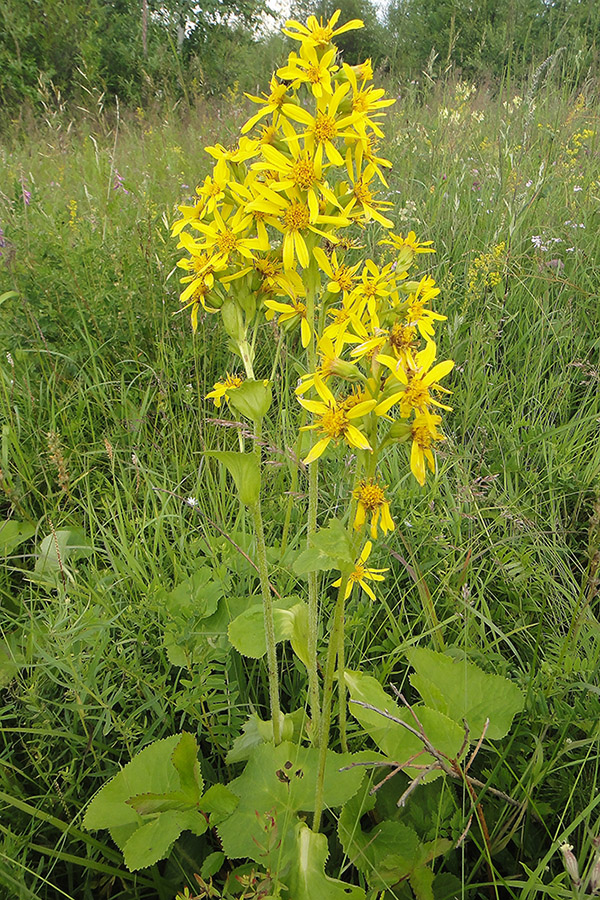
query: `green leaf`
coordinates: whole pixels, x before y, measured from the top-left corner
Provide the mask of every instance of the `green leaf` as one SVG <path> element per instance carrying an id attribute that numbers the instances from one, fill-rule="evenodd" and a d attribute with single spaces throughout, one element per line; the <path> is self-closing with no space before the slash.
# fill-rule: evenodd
<path id="1" fill-rule="evenodd" d="M 237 806 L 239 801 L 238 797 L 234 794 L 224 785 L 217 783 L 209 788 L 201 799 L 200 806 L 203 812 L 209 815 L 210 826 L 212 827 L 218 824 L 232 814 Z"/>
<path id="2" fill-rule="evenodd" d="M 0 640 L 0 689 L 9 684 L 15 676 L 26 664 L 25 658 L 22 652 L 19 639 L 22 634 L 18 631 L 7 635 L 6 637 Z"/>
<path id="3" fill-rule="evenodd" d="M 406 761 L 423 749 L 423 742 L 401 725 L 391 721 L 378 713 L 351 702 L 349 708 L 353 716 L 358 720 L 380 749 L 387 757 L 399 763 Z M 436 748 L 451 758 L 458 753 L 464 738 L 464 731 L 456 722 L 437 711 L 418 704 L 412 708 L 422 724 L 429 739 Z M 346 670 L 345 679 L 352 699 L 367 703 L 400 719 L 414 728 L 415 722 L 407 708 L 400 709 L 393 699 L 386 694 L 377 680 L 371 676 Z M 409 774 L 415 775 L 417 771 L 409 766 L 404 769 Z"/>
<path id="4" fill-rule="evenodd" d="M 259 497 L 261 485 L 261 471 L 254 454 L 228 451 L 211 451 L 206 454 L 215 458 L 227 468 L 235 482 L 239 498 L 244 505 L 251 507 L 257 503 Z"/>
<path id="5" fill-rule="evenodd" d="M 46 581 L 49 577 L 54 582 L 58 573 L 67 571 L 71 561 L 76 558 L 88 555 L 93 551 L 85 534 L 80 528 L 57 530 L 44 537 L 38 548 L 38 556 L 34 569 L 34 580 Z"/>
<path id="6" fill-rule="evenodd" d="M 397 820 L 382 819 L 379 807 L 376 815 L 370 817 L 372 826 L 369 830 L 363 830 L 363 823 L 376 804 L 376 797 L 369 795 L 371 784 L 368 780 L 359 793 L 349 800 L 342 810 L 338 822 L 338 834 L 345 853 L 357 868 L 365 874 L 371 888 L 381 891 L 418 872 L 437 856 L 447 852 L 452 846 L 450 841 L 440 838 L 432 842 L 423 844 L 414 829 Z"/>
<path id="7" fill-rule="evenodd" d="M 174 767 L 179 775 L 181 790 L 190 803 L 197 804 L 202 793 L 203 783 L 198 758 L 198 747 L 195 739 L 191 734 L 184 732 L 172 753 L 171 760 Z"/>
<path id="8" fill-rule="evenodd" d="M 35 533 L 36 527 L 32 524 L 11 519 L 0 522 L 0 557 L 8 557 L 18 545 L 32 537 Z"/>
<path id="9" fill-rule="evenodd" d="M 304 575 L 314 571 L 338 570 L 345 572 L 352 569 L 354 565 L 354 555 L 351 538 L 346 528 L 340 520 L 332 518 L 326 528 L 319 530 L 311 542 L 311 547 L 299 554 L 294 563 L 293 568 L 296 575 Z"/>
<path id="10" fill-rule="evenodd" d="M 338 823 L 338 834 L 345 853 L 357 868 L 367 877 L 370 887 L 379 890 L 389 887 L 408 875 L 419 861 L 420 839 L 413 829 L 397 821 L 374 822 L 371 831 L 363 831 L 360 820 L 374 808 L 377 799 L 373 796 L 369 796 L 370 782 L 342 808 Z"/>
<path id="11" fill-rule="evenodd" d="M 0 295 L 0 305 L 1 305 L 8 300 L 19 296 L 18 292 L 14 291 L 9 291 Z"/>
<path id="12" fill-rule="evenodd" d="M 144 793 L 164 794 L 177 790 L 179 786 L 179 777 L 171 762 L 171 755 L 180 739 L 181 735 L 174 735 L 165 739 L 152 743 L 138 754 L 96 794 L 88 807 L 83 820 L 84 827 L 90 830 L 108 828 L 115 843 L 123 850 L 129 838 L 143 823 L 142 817 L 126 802 L 131 798 Z"/>
<path id="13" fill-rule="evenodd" d="M 272 744 L 262 744 L 255 749 L 242 775 L 229 784 L 228 788 L 240 798 L 238 807 L 230 817 L 217 827 L 224 853 L 230 858 L 250 858 L 279 872 L 289 864 L 294 851 L 294 832 L 297 822 L 297 812 L 313 812 L 318 764 L 318 749 L 306 748 L 287 742 L 283 742 L 276 747 Z M 365 770 L 358 766 L 348 771 L 338 771 L 358 758 L 349 754 L 337 754 L 328 750 L 326 764 L 324 798 L 325 807 L 337 807 L 342 805 L 359 789 Z"/>
<path id="14" fill-rule="evenodd" d="M 273 605 L 273 617 L 276 643 L 289 639 L 294 651 L 304 664 L 308 666 L 308 607 L 304 602 L 290 604 L 297 598 L 285 598 Z M 250 658 L 258 659 L 266 654 L 266 641 L 264 621 L 264 611 L 262 605 L 254 606 L 244 612 L 230 623 L 228 631 L 229 640 L 241 654 Z"/>
<path id="15" fill-rule="evenodd" d="M 314 833 L 304 822 L 299 822 L 296 827 L 296 847 L 295 854 L 289 874 L 286 879 L 290 897 L 294 900 L 365 900 L 366 894 L 362 888 L 331 878 L 325 874 L 324 869 L 328 854 L 327 838 L 324 834 Z"/>
<path id="16" fill-rule="evenodd" d="M 244 416 L 253 421 L 259 421 L 267 414 L 272 402 L 271 382 L 247 380 L 229 393 L 229 404 Z"/>
<path id="17" fill-rule="evenodd" d="M 185 813 L 172 810 L 164 813 L 139 827 L 128 839 L 123 849 L 125 864 L 130 871 L 135 871 L 152 865 L 169 855 L 172 846 L 183 830 L 190 830 L 197 834 L 202 834 L 206 829 L 206 821 L 199 813 Z"/>
<path id="18" fill-rule="evenodd" d="M 476 739 L 482 733 L 487 717 L 490 723 L 485 736 L 490 739 L 499 739 L 507 735 L 515 715 L 523 709 L 524 700 L 522 692 L 514 683 L 499 675 L 489 675 L 472 663 L 423 648 L 412 648 L 405 653 L 409 661 L 416 671 L 411 677 L 411 683 L 419 692 L 427 704 L 458 722 L 466 721 L 471 731 L 471 737 Z"/>
<path id="19" fill-rule="evenodd" d="M 210 567 L 201 565 L 190 577 L 180 582 L 169 592 L 164 595 L 163 599 L 167 610 L 171 615 L 192 614 L 199 618 L 207 618 L 217 611 L 218 602 L 225 592 L 223 583 L 213 579 L 213 572 Z"/>
<path id="20" fill-rule="evenodd" d="M 416 900 L 435 900 L 433 889 L 434 871 L 427 867 L 419 867 L 410 874 L 409 881 L 411 887 L 415 895 Z"/>
<path id="21" fill-rule="evenodd" d="M 92 800 L 84 817 L 84 827 L 88 829 L 108 828 L 113 839 L 123 852 L 127 867 L 133 871 L 153 864 L 168 854 L 174 842 L 183 830 L 190 830 L 197 835 L 203 834 L 208 826 L 206 817 L 195 806 L 203 806 L 200 794 L 202 784 L 197 761 L 197 745 L 192 735 L 182 733 L 153 743 L 136 755 Z M 212 806 L 210 797 L 207 806 Z"/>
<path id="22" fill-rule="evenodd" d="M 216 851 L 208 855 L 203 863 L 200 872 L 201 877 L 205 880 L 207 880 L 217 874 L 222 867 L 225 861 L 225 855 L 220 851 Z"/>
<path id="23" fill-rule="evenodd" d="M 191 804 L 184 793 L 180 791 L 159 793 L 147 792 L 135 795 L 127 800 L 127 805 L 131 806 L 140 816 L 148 815 L 172 810 L 183 811 L 189 809 Z"/>
<path id="24" fill-rule="evenodd" d="M 226 763 L 229 765 L 246 760 L 251 756 L 253 750 L 260 744 L 273 741 L 273 724 L 272 719 L 262 721 L 256 713 L 252 713 L 242 728 L 242 734 L 236 738 L 226 758 Z M 306 717 L 305 709 L 300 709 L 282 716 L 281 739 L 285 741 L 299 739 Z"/>

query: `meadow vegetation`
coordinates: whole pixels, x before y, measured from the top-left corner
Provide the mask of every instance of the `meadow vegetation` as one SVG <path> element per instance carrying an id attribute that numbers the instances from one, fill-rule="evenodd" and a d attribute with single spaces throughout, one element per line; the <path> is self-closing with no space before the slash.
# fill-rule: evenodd
<path id="1" fill-rule="evenodd" d="M 12 124 L 0 147 L 0 404 L 1 408 L 0 649 L 0 892 L 11 898 L 173 898 L 179 890 L 204 897 L 194 872 L 221 892 L 226 871 L 214 833 L 181 835 L 166 862 L 131 873 L 107 833 L 83 829 L 83 810 L 96 791 L 146 744 L 185 731 L 198 738 L 206 784 L 229 780 L 242 770 L 230 750 L 252 712 L 268 718 L 267 667 L 232 650 L 225 636 L 230 618 L 242 611 L 241 595 L 258 594 L 252 520 L 207 452 L 236 449 L 241 424 L 204 399 L 224 373 L 239 370 L 215 315 L 201 313 L 195 336 L 178 300 L 181 289 L 171 225 L 213 165 L 203 146 L 234 143 L 254 108 L 235 86 L 215 102 L 193 97 L 143 108 L 119 108 L 88 84 L 86 105 L 75 110 L 50 89 L 44 96 L 44 116 Z M 430 647 L 518 685 L 525 702 L 503 741 L 484 740 L 470 771 L 483 784 L 479 818 L 466 791 L 438 782 L 413 792 L 401 814 L 424 842 L 445 839 L 459 847 L 435 859 L 435 897 L 565 897 L 589 895 L 600 881 L 598 831 L 600 479 L 599 133 L 597 83 L 588 78 L 575 89 L 557 76 L 557 59 L 549 59 L 520 83 L 479 84 L 448 75 L 386 85 L 397 101 L 387 114 L 385 154 L 393 163 L 386 192 L 397 230 L 433 240 L 436 252 L 420 260 L 442 290 L 433 307 L 448 318 L 439 336 L 439 357 L 456 361 L 445 383 L 453 390 L 434 474 L 422 488 L 411 475 L 404 446 L 382 459 L 396 529 L 376 545 L 369 564 L 390 569 L 375 602 L 357 591 L 347 606 L 346 664 L 416 697 L 408 680 L 407 650 Z M 290 545 L 304 541 L 307 472 L 295 464 L 300 406 L 291 400 L 303 352 L 299 330 L 280 348 L 276 323 L 262 321 L 256 371 L 275 371 L 273 407 L 262 434 L 266 486 L 262 509 L 271 577 L 289 589 L 294 580 L 280 552 L 282 528 L 290 515 Z M 319 525 L 348 505 L 350 449 L 342 447 L 321 464 Z M 280 651 L 280 699 L 286 711 L 306 708 L 305 674 L 287 644 Z M 177 594 L 177 586 L 208 568 L 219 572 L 220 594 L 200 610 Z M 332 842 L 327 872 L 351 884 L 365 885 L 354 859 Z M 414 880 L 370 890 L 369 897 L 428 896 Z M 259 897 L 248 866 L 226 890 Z M 350 716 L 347 736 L 358 750 L 373 746 Z M 385 234 L 379 226 L 365 234 L 368 254 Z M 202 624 L 225 596 L 208 640 Z M 322 581 L 324 604 L 333 607 L 335 593 Z M 330 812 L 324 829 L 331 836 L 339 824 Z M 403 792 L 392 779 L 388 806 Z"/>

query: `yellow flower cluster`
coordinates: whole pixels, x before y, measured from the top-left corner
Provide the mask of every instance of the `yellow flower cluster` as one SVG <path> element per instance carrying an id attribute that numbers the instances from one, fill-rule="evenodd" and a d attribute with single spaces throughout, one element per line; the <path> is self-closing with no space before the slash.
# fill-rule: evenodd
<path id="1" fill-rule="evenodd" d="M 384 490 L 375 473 L 380 452 L 395 442 L 411 442 L 410 466 L 419 484 L 424 485 L 427 469 L 435 470 L 432 447 L 444 437 L 439 430 L 442 386 L 438 382 L 454 368 L 452 360 L 436 361 L 435 325 L 446 318 L 432 310 L 431 303 L 440 292 L 431 276 L 409 277 L 411 267 L 434 249 L 411 232 L 405 236 L 393 232 L 386 174 L 392 165 L 378 150 L 386 108 L 395 102 L 373 85 L 371 61 L 353 67 L 340 61 L 334 37 L 363 25 L 358 19 L 339 26 L 339 9 L 328 22 L 310 16 L 305 24 L 288 20 L 283 32 L 300 45 L 271 79 L 269 91 L 261 96 L 246 95 L 259 107 L 243 127 L 238 146 L 228 150 L 219 145 L 205 149 L 216 160 L 211 174 L 199 185 L 195 204 L 179 207 L 181 216 L 172 227 L 187 255 L 177 263 L 183 269 L 181 303 L 190 310 L 195 331 L 200 307 L 209 312 L 222 311 L 224 325 L 249 373 L 247 330 L 259 309 L 286 331 L 298 329 L 302 346 L 307 349 L 308 367 L 297 388 L 298 401 L 314 418 L 305 428 L 317 436 L 304 462 L 312 465 L 330 445 L 341 444 L 353 449 L 364 464 L 365 478 L 355 490 L 357 530 L 370 518 L 372 538 L 394 527 Z M 385 231 L 379 242 L 382 258 L 377 261 L 356 255 L 357 240 L 369 225 Z M 228 377 L 210 395 L 217 405 L 235 385 Z"/>
<path id="2" fill-rule="evenodd" d="M 482 298 L 488 290 L 491 290 L 501 284 L 505 265 L 505 253 L 506 247 L 505 242 L 500 242 L 489 251 L 478 255 L 471 263 L 468 270 L 467 282 L 468 286 L 467 297 L 470 301 Z"/>

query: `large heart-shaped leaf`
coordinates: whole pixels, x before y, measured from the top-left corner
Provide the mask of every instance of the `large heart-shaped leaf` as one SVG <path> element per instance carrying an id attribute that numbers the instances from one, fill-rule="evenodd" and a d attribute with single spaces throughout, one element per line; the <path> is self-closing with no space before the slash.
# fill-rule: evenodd
<path id="1" fill-rule="evenodd" d="M 490 720 L 485 736 L 490 739 L 500 739 L 509 732 L 514 716 L 523 709 L 524 700 L 523 695 L 517 685 L 500 675 L 488 674 L 472 663 L 424 648 L 412 648 L 405 653 L 409 661 L 416 671 L 411 677 L 411 684 L 418 690 L 426 704 L 458 722 L 466 721 L 473 736 L 477 737 L 483 731 L 486 719 Z"/>
<path id="2" fill-rule="evenodd" d="M 252 754 L 243 774 L 229 784 L 229 789 L 241 799 L 234 813 L 217 827 L 224 851 L 229 858 L 249 858 L 280 873 L 289 866 L 294 852 L 294 837 L 298 813 L 314 811 L 314 806 L 319 752 L 314 748 L 305 748 L 286 741 L 276 746 L 269 744 L 259 745 Z M 364 773 L 360 766 L 347 771 L 339 770 L 360 758 L 349 754 L 337 754 L 328 750 L 324 783 L 324 802 L 326 807 L 340 807 L 359 789 Z"/>

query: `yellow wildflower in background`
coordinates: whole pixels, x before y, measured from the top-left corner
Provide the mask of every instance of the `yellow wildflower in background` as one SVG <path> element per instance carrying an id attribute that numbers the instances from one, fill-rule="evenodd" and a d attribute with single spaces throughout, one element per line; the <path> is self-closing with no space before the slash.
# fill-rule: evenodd
<path id="1" fill-rule="evenodd" d="M 220 408 L 223 399 L 229 401 L 229 394 L 243 383 L 243 379 L 236 375 L 227 374 L 224 379 L 214 384 L 213 390 L 206 395 L 205 399 L 212 399 L 215 407 Z"/>
<path id="2" fill-rule="evenodd" d="M 357 509 L 354 521 L 354 527 L 357 531 L 362 528 L 368 515 L 370 515 L 370 530 L 372 539 L 376 539 L 378 535 L 378 523 L 384 533 L 395 529 L 395 525 L 391 516 L 389 504 L 385 497 L 385 488 L 381 486 L 376 478 L 372 477 L 361 481 L 353 493 L 354 498 L 358 501 Z"/>
<path id="3" fill-rule="evenodd" d="M 358 584 L 368 595 L 372 600 L 376 600 L 375 593 L 367 581 L 376 581 L 380 582 L 385 580 L 383 573 L 388 571 L 388 568 L 378 569 L 373 569 L 366 566 L 366 562 L 370 555 L 372 547 L 372 543 L 367 540 L 358 560 L 356 561 L 354 570 L 350 573 L 345 592 L 345 600 L 349 597 L 355 584 Z M 333 582 L 332 587 L 340 587 L 342 581 L 341 577 L 337 581 Z"/>

